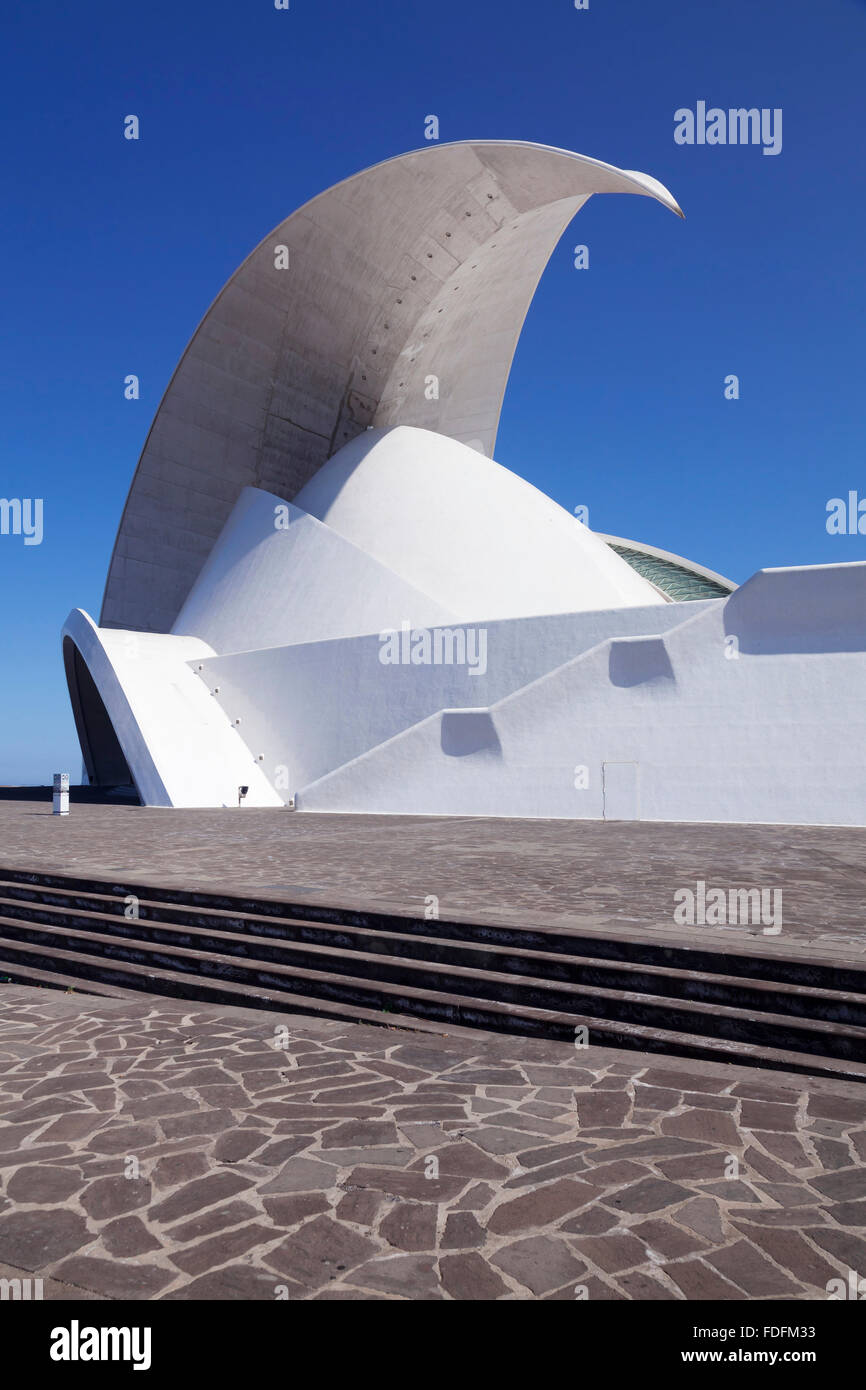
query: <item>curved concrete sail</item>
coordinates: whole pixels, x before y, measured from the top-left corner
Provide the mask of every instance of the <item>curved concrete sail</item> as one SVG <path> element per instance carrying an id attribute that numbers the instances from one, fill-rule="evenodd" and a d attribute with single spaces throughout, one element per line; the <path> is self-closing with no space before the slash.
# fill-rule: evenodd
<path id="1" fill-rule="evenodd" d="M 170 382 L 145 445 L 126 504 L 109 569 L 100 626 L 168 633 L 244 487 L 251 486 L 291 500 L 329 458 L 369 426 L 415 425 L 469 444 L 492 457 L 502 401 L 517 341 L 538 281 L 566 226 L 594 192 L 648 195 L 682 216 L 672 195 L 657 180 L 577 154 L 526 142 L 469 141 L 430 147 L 383 162 L 323 192 L 272 230 L 232 276 L 197 329 Z"/>

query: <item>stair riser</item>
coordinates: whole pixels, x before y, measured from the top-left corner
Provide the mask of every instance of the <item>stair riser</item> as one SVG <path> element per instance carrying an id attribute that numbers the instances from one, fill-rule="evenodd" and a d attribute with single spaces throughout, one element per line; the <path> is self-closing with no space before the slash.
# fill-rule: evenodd
<path id="1" fill-rule="evenodd" d="M 0 916 L 13 917 L 36 928 L 40 923 L 117 936 L 119 940 L 148 942 L 169 947 L 180 946 L 202 952 L 234 955 L 304 969 L 319 969 L 416 984 L 430 988 L 445 988 L 445 984 L 431 983 L 422 974 L 389 966 L 389 958 L 399 955 L 419 962 L 419 973 L 424 965 L 451 964 L 468 970 L 517 975 L 585 989 L 599 988 L 663 996 L 685 1004 L 694 1001 L 759 1012 L 866 1027 L 866 1007 L 809 995 L 793 996 L 770 990 L 750 990 L 746 982 L 733 987 L 715 981 L 652 975 L 602 966 L 571 966 L 551 959 L 512 955 L 504 956 L 480 950 L 418 940 L 400 941 L 386 937 L 359 937 L 349 932 L 288 925 L 263 938 L 258 935 L 256 925 L 233 919 L 219 920 L 218 930 L 233 932 L 238 939 L 223 940 L 207 933 L 214 921 L 200 918 L 201 932 L 185 934 L 182 927 L 161 925 L 159 920 L 144 916 L 131 920 L 119 915 L 116 920 L 92 917 L 80 912 L 55 913 L 50 908 L 24 902 L 0 905 Z M 346 959 L 326 960 L 315 952 L 304 950 L 304 943 L 331 946 L 347 953 Z M 354 959 L 358 952 L 381 954 L 382 964 Z"/>
<path id="2" fill-rule="evenodd" d="M 193 912 L 197 906 L 226 913 L 226 919 L 242 923 L 247 916 L 293 918 L 340 928 L 360 927 L 378 932 L 451 940 L 477 946 L 494 945 L 589 957 L 604 961 L 685 969 L 698 973 L 719 974 L 866 995 L 866 971 L 787 960 L 783 957 L 739 956 L 700 948 L 700 928 L 695 929 L 695 947 L 688 949 L 643 941 L 581 935 L 576 928 L 574 934 L 556 935 L 533 929 L 408 918 L 377 913 L 205 893 L 62 877 L 0 868 L 0 878 L 20 884 L 18 892 L 32 902 L 51 901 L 51 887 L 67 889 L 67 895 L 54 895 L 54 905 L 73 905 L 87 911 L 105 911 L 95 894 L 115 894 L 121 911 L 123 898 L 130 895 L 166 905 L 158 910 L 161 919 L 181 925 L 214 925 Z M 3 891 L 3 896 L 14 896 L 12 889 Z M 264 924 L 257 924 L 256 930 L 264 932 Z"/>
<path id="3" fill-rule="evenodd" d="M 88 941 L 86 952 L 112 962 L 126 962 L 152 969 L 172 970 L 193 978 L 230 980 L 244 985 L 347 1002 L 374 1009 L 389 1008 L 401 1011 L 394 995 L 376 989 L 377 982 L 392 984 L 412 996 L 415 989 L 466 996 L 467 1004 L 487 1000 L 526 1009 L 545 1009 L 570 1015 L 577 1025 L 595 1019 L 638 1025 L 643 1028 L 687 1032 L 695 1035 L 853 1061 L 866 1061 L 866 1052 L 861 1041 L 828 1033 L 815 1034 L 791 1025 L 776 1025 L 746 1017 L 731 1018 L 679 1008 L 651 1005 L 632 999 L 601 998 L 588 991 L 541 989 L 486 979 L 483 975 L 461 979 L 427 970 L 407 971 L 389 963 L 338 960 L 328 965 L 326 978 L 310 981 L 270 971 L 257 963 L 228 963 L 203 953 L 193 957 L 180 954 L 169 946 L 143 950 L 139 943 L 118 938 L 116 942 Z M 37 924 L 22 922 L 18 928 L 5 923 L 0 929 L 0 960 L 16 939 L 48 949 L 83 951 L 81 944 L 58 933 L 41 931 Z M 324 969 L 320 960 L 311 968 Z M 367 973 L 359 973 L 357 966 L 364 966 Z"/>
<path id="4" fill-rule="evenodd" d="M 567 1024 L 504 1016 L 469 1005 L 466 1009 L 442 1008 L 408 997 L 403 1001 L 405 1015 L 431 1022 L 463 1027 L 477 1027 L 491 1032 L 573 1043 L 573 1029 Z M 83 993 L 90 984 L 97 992 L 100 982 L 147 994 L 158 993 L 164 996 L 198 1002 L 238 1006 L 237 995 L 220 989 L 217 985 L 193 977 L 187 982 L 130 976 L 115 967 L 78 969 L 72 961 L 64 963 L 64 973 L 81 979 Z M 616 1030 L 615 1025 L 593 1025 L 590 1041 L 596 1045 L 658 1055 L 731 1064 L 731 1055 L 708 1044 L 679 1044 L 663 1037 L 642 1036 Z M 846 1081 L 863 1080 L 845 1069 L 844 1062 L 837 1071 L 832 1063 L 804 1058 L 802 1065 L 790 1062 L 784 1069 L 790 1073 Z M 33 962 L 32 956 L 20 962 L 0 960 L 0 976 L 9 975 L 15 983 L 28 984 L 28 968 Z M 286 996 L 286 1003 L 293 1002 L 303 1014 L 334 1019 L 334 1011 L 317 1012 L 314 998 Z M 274 1012 L 277 1005 L 274 999 L 251 994 L 244 999 L 245 1006 Z M 744 1051 L 736 1057 L 737 1065 L 766 1068 L 767 1062 Z M 51 970 L 57 966 L 50 956 L 42 957 L 40 968 Z M 350 1004 L 343 1015 L 348 1023 L 356 1021 Z M 388 1027 L 388 1013 L 382 1012 L 382 1025 Z"/>

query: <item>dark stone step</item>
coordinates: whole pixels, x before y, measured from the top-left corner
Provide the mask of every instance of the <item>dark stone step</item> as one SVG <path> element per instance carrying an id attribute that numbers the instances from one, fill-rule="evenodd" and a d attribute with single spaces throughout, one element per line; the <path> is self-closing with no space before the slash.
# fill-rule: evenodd
<path id="1" fill-rule="evenodd" d="M 626 934 L 611 936 L 581 932 L 579 928 L 522 928 L 486 923 L 463 923 L 408 917 L 371 911 L 267 900 L 260 898 L 145 885 L 140 883 L 88 879 L 16 869 L 0 869 L 0 881 L 34 891 L 33 902 L 52 889 L 76 893 L 81 906 L 99 909 L 94 900 L 102 896 L 122 899 L 130 894 L 170 910 L 175 907 L 184 919 L 193 907 L 230 916 L 237 920 L 261 917 L 342 927 L 351 927 L 474 944 L 500 946 L 650 966 L 665 966 L 694 972 L 792 984 L 838 992 L 866 995 L 866 969 L 829 965 L 806 959 L 790 959 L 780 954 L 742 953 L 679 945 Z"/>
<path id="2" fill-rule="evenodd" d="M 570 1016 L 574 1024 L 597 1020 L 620 1021 L 662 1031 L 680 1031 L 757 1045 L 857 1061 L 866 1060 L 866 1031 L 820 1021 L 794 1021 L 769 1014 L 754 1014 L 697 1003 L 675 1008 L 670 1001 L 653 996 L 603 990 L 591 991 L 489 972 L 480 975 L 445 966 L 435 967 L 406 961 L 329 953 L 325 964 L 318 958 L 314 966 L 284 965 L 176 945 L 163 945 L 39 923 L 0 918 L 0 936 L 5 941 L 22 941 L 41 946 L 84 951 L 93 956 L 207 978 L 229 979 L 254 986 L 304 992 L 316 997 L 346 1000 L 371 1008 L 387 1007 L 393 994 L 451 995 L 470 1001 L 498 1002 L 522 1010 L 542 1009 Z"/>
<path id="3" fill-rule="evenodd" d="M 61 951 L 45 957 L 40 948 L 0 941 L 0 974 L 21 983 L 56 981 L 61 989 L 79 985 L 84 992 L 119 994 L 138 992 L 219 1004 L 231 1004 L 270 1010 L 296 1012 L 333 1019 L 413 1029 L 434 1027 L 483 1028 L 488 1031 L 568 1042 L 573 1042 L 573 1020 L 537 1011 L 516 1012 L 506 1006 L 489 1005 L 465 1009 L 461 1001 L 407 999 L 406 1013 L 375 1011 L 276 991 L 250 988 L 222 980 L 219 984 L 166 971 L 150 971 L 132 964 L 122 968 Z M 647 1053 L 782 1070 L 806 1076 L 849 1081 L 866 1081 L 866 1065 L 801 1055 L 788 1052 L 670 1033 L 662 1037 L 657 1032 L 624 1024 L 599 1021 L 593 1025 L 593 1044 Z"/>
<path id="4" fill-rule="evenodd" d="M 866 997 L 808 991 L 802 987 L 741 980 L 650 967 L 609 965 L 589 959 L 489 946 L 485 948 L 436 939 L 377 933 L 364 928 L 342 929 L 285 920 L 264 919 L 267 935 L 259 934 L 260 919 L 235 919 L 216 914 L 183 914 L 207 925 L 175 924 L 146 916 L 147 903 L 140 901 L 138 918 L 44 904 L 0 897 L 0 916 L 87 932 L 108 933 L 123 939 L 235 956 L 273 963 L 386 978 L 397 978 L 382 972 L 390 961 L 458 967 L 478 975 L 491 972 L 571 986 L 634 993 L 792 1017 L 866 1027 Z M 103 909 L 116 900 L 102 898 Z"/>

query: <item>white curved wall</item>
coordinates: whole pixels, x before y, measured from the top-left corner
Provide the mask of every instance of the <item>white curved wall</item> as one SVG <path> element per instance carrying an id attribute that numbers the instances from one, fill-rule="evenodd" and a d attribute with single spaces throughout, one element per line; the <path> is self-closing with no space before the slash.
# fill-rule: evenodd
<path id="1" fill-rule="evenodd" d="M 62 636 L 75 644 L 99 692 L 142 801 L 147 805 L 173 807 L 237 806 L 239 785 L 249 787 L 245 805 L 278 807 L 283 804 L 237 727 L 197 673 L 214 651 L 198 638 L 100 629 L 83 610 L 73 610 L 64 624 Z"/>
<path id="2" fill-rule="evenodd" d="M 418 626 L 452 622 L 454 614 L 410 585 L 321 522 L 272 493 L 245 488 L 173 626 L 173 633 L 199 636 L 219 653 L 241 652 L 374 633 L 398 625 L 408 616 Z"/>
<path id="3" fill-rule="evenodd" d="M 655 589 L 572 515 L 523 479 L 464 444 L 430 431 L 399 425 L 385 431 L 369 430 L 342 448 L 299 492 L 293 502 L 416 588 L 433 597 L 466 622 L 659 604 Z"/>

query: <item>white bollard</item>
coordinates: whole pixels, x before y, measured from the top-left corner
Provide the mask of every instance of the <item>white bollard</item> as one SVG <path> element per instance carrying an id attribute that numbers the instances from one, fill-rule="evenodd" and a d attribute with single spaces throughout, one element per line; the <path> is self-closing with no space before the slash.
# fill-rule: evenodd
<path id="1" fill-rule="evenodd" d="M 53 815 L 69 815 L 69 773 L 55 773 L 53 777 Z"/>

